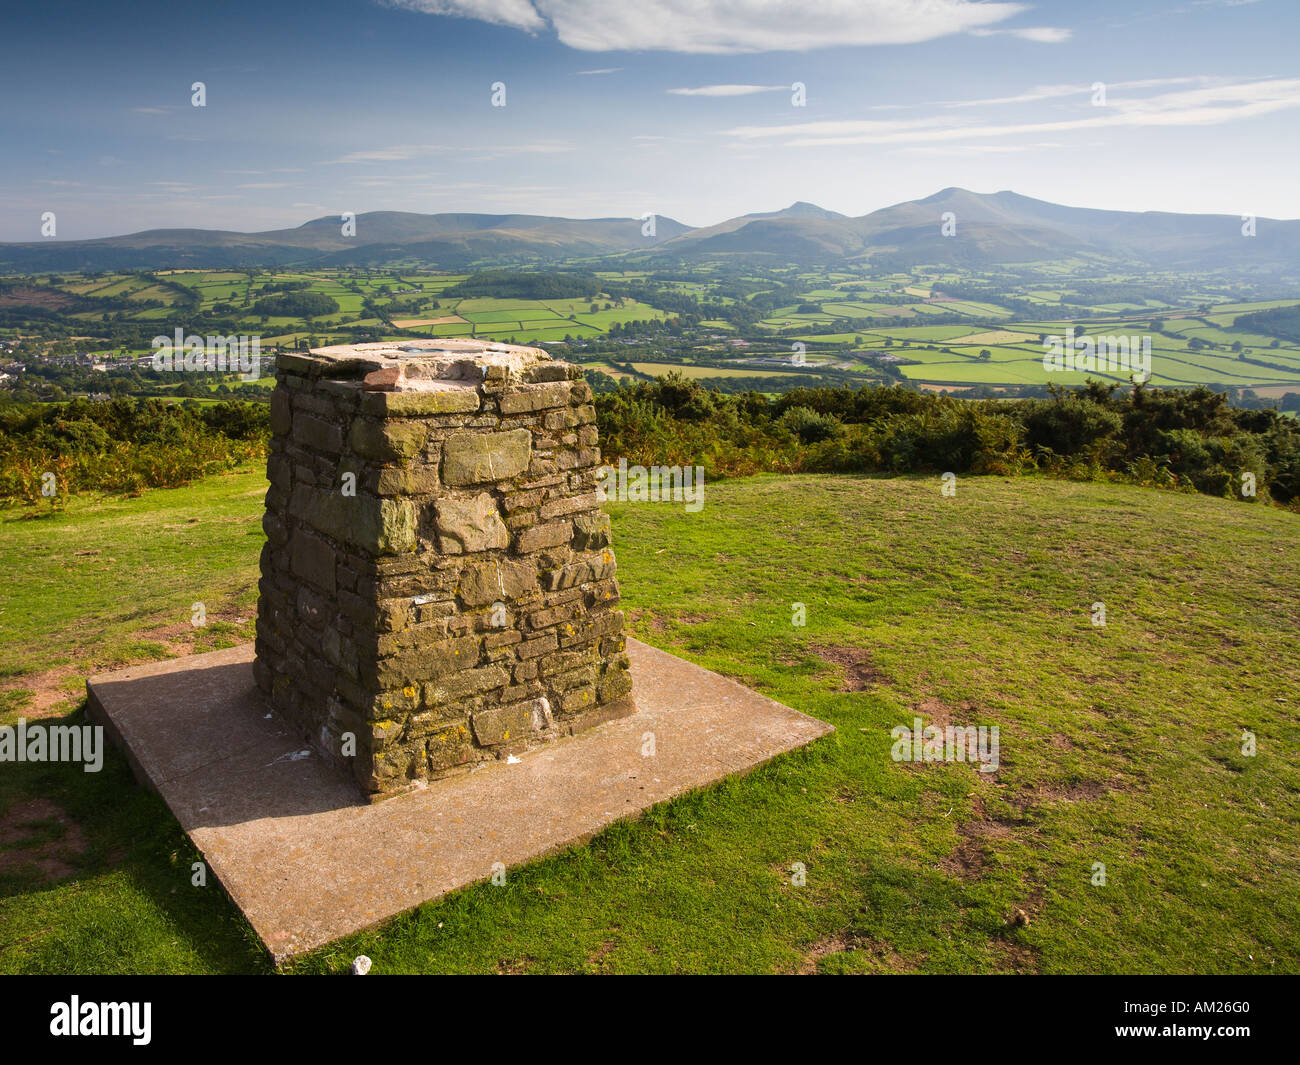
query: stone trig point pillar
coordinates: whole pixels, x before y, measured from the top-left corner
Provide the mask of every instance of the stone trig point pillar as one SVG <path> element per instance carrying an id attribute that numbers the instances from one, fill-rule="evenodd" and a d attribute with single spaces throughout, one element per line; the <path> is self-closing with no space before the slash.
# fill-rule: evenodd
<path id="1" fill-rule="evenodd" d="M 463 340 L 330 348 L 280 357 L 275 391 L 256 644 L 139 665 L 89 678 L 87 712 L 126 753 L 138 778 L 159 792 L 277 963 L 523 861 L 579 843 L 612 822 L 765 762 L 834 729 L 716 674 L 624 635 L 607 520 L 596 504 L 599 455 L 590 391 L 579 371 L 536 350 Z M 545 751 L 503 756 L 554 739 Z"/>
<path id="2" fill-rule="evenodd" d="M 255 678 L 272 709 L 329 761 L 351 772 L 369 798 L 381 797 L 634 711 L 608 517 L 600 511 L 595 485 L 600 457 L 591 393 L 578 367 L 553 360 L 540 349 L 464 340 L 331 347 L 280 357 L 271 406 L 272 437 L 257 625 Z"/>

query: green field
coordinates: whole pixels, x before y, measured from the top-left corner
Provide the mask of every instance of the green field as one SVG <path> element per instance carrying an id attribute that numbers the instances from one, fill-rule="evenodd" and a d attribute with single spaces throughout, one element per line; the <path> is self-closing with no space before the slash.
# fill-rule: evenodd
<path id="1" fill-rule="evenodd" d="M 126 301 L 113 320 L 159 330 L 222 305 L 240 332 L 261 336 L 264 348 L 353 342 L 359 332 L 367 339 L 468 337 L 524 343 L 599 342 L 614 328 L 633 322 L 663 322 L 673 316 L 671 295 L 700 299 L 698 320 L 679 333 L 684 350 L 692 347 L 712 362 L 719 334 L 744 337 L 752 343 L 771 340 L 847 346 L 848 350 L 823 355 L 879 380 L 879 362 L 851 355 L 851 349 L 887 350 L 908 360 L 898 369 L 904 379 L 931 387 L 1082 385 L 1087 374 L 1055 375 L 1043 370 L 1040 334 L 1150 335 L 1153 349 L 1152 383 L 1158 387 L 1264 389 L 1269 397 L 1300 390 L 1300 343 L 1233 326 L 1238 314 L 1292 304 L 1282 300 L 1244 301 L 1229 297 L 1201 278 L 1091 277 L 1087 263 L 1035 264 L 1037 279 L 1003 280 L 977 287 L 1000 293 L 987 299 L 953 298 L 944 291 L 973 291 L 964 273 L 919 267 L 911 273 L 869 278 L 844 271 L 790 273 L 781 279 L 781 306 L 767 306 L 753 325 L 726 320 L 727 311 L 772 289 L 778 281 L 764 274 L 666 279 L 647 271 L 600 271 L 604 283 L 659 283 L 649 298 L 622 298 L 601 293 L 592 298 L 543 300 L 450 295 L 469 274 L 367 270 L 284 270 L 259 273 L 189 270 L 144 274 L 114 273 L 88 278 L 73 274 L 30 282 L 72 296 L 109 297 Z M 257 315 L 252 309 L 265 286 L 294 282 L 337 302 L 338 310 L 308 319 Z M 66 315 L 76 334 L 93 334 L 106 315 L 78 309 Z M 1101 302 L 1089 293 L 1096 284 L 1138 290 L 1132 298 Z M 198 297 L 197 307 L 182 310 L 183 294 L 170 286 L 180 285 Z M 991 334 L 995 343 L 952 344 L 971 334 Z M 148 352 L 137 337 L 124 349 L 137 356 Z M 757 366 L 738 375 L 757 378 L 771 375 Z M 1161 298 L 1139 291 L 1150 283 L 1158 283 Z M 17 327 L 0 331 L 0 340 L 25 333 Z M 650 330 L 637 344 L 659 344 Z M 737 376 L 701 368 L 699 376 Z M 1176 303 L 1165 288 L 1184 293 Z M 1126 384 L 1126 375 L 1113 374 L 1110 380 Z M 642 351 L 640 362 L 658 365 Z"/>
<path id="2" fill-rule="evenodd" d="M 785 972 L 1300 973 L 1300 854 L 1296 628 L 1300 623 L 1297 514 L 1275 508 L 1119 485 L 1038 479 L 962 478 L 954 498 L 942 497 L 938 478 L 762 477 L 708 484 L 704 511 L 628 503 L 612 507 L 620 580 L 632 633 L 835 725 L 837 733 L 751 773 L 669 803 L 565 853 L 509 872 L 506 887 L 475 886 L 296 961 L 292 972 L 342 972 L 359 952 L 374 958 L 375 972 Z M 65 514 L 36 521 L 0 510 L 0 561 L 19 579 L 0 585 L 0 720 L 73 713 L 87 672 L 250 638 L 265 480 L 256 469 L 131 499 L 72 498 Z M 269 964 L 219 887 L 190 887 L 191 846 L 159 800 L 137 787 L 120 755 L 95 775 L 65 765 L 13 764 L 0 777 L 0 807 L 12 827 L 0 849 L 0 970 L 12 973 L 267 972 Z M 890 729 L 914 718 L 1000 727 L 1001 765 L 994 775 L 960 764 L 921 767 L 892 761 Z M 196 632 L 188 622 L 196 600 L 216 623 Z M 1258 754 L 1242 756 L 1242 730 L 1256 734 Z M 806 605 L 807 627 L 792 626 L 792 603 Z M 806 886 L 791 884 L 793 863 L 807 866 Z M 1094 602 L 1105 603 L 1107 626 L 1092 625 Z"/>

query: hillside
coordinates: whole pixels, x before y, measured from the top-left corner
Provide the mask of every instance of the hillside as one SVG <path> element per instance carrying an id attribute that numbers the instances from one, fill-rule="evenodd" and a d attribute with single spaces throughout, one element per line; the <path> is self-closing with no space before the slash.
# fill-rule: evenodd
<path id="1" fill-rule="evenodd" d="M 340 972 L 362 952 L 383 972 L 785 972 L 1300 973 L 1296 811 L 1299 665 L 1293 649 L 1300 608 L 1294 570 L 1300 518 L 1282 510 L 1126 486 L 1023 478 L 961 477 L 955 498 L 941 497 L 938 478 L 762 477 L 708 484 L 704 511 L 625 503 L 611 507 L 623 600 L 634 634 L 834 724 L 839 731 L 813 747 L 604 831 L 588 846 L 512 871 L 506 888 L 478 885 L 297 962 L 297 972 Z M 1 722 L 73 709 L 86 672 L 250 639 L 265 478 L 254 469 L 132 499 L 71 500 L 66 515 L 34 522 L 1 511 L 0 561 L 25 579 L 0 586 Z M 116 753 L 99 775 L 57 765 L 15 764 L 0 779 L 0 811 L 27 811 L 0 860 L 0 970 L 7 972 L 249 972 L 269 967 L 220 889 L 189 890 L 190 845 L 157 799 L 139 789 Z M 1000 726 L 1000 769 L 987 776 L 964 764 L 919 766 L 892 761 L 890 729 L 914 719 Z M 193 601 L 207 603 L 208 627 L 190 626 Z M 1242 729 L 1257 735 L 1258 754 L 1242 756 Z M 792 626 L 791 603 L 806 605 L 807 626 Z M 791 884 L 793 863 L 805 863 L 807 884 Z M 1092 625 L 1097 601 L 1106 604 L 1106 627 Z"/>
<path id="2" fill-rule="evenodd" d="M 90 240 L 0 244 L 0 268 L 19 271 L 56 271 L 188 267 L 273 266 L 287 264 L 343 265 L 418 259 L 455 267 L 478 261 L 527 259 L 546 260 L 576 256 L 606 255 L 650 246 L 686 232 L 688 227 L 668 217 L 657 217 L 655 236 L 643 236 L 641 219 L 572 219 L 535 215 L 426 214 L 381 211 L 357 214 L 354 237 L 343 237 L 340 216 L 319 217 L 296 228 L 250 234 L 200 229 L 157 230 Z"/>
<path id="3" fill-rule="evenodd" d="M 1006 191 L 985 195 L 958 188 L 948 188 L 922 199 L 904 202 L 858 217 L 806 217 L 756 218 L 687 233 L 666 243 L 657 253 L 703 259 L 721 255 L 784 261 L 834 262 L 867 260 L 898 270 L 922 263 L 979 266 L 1033 262 L 1077 256 L 1120 262 L 1141 261 L 1168 268 L 1207 269 L 1230 266 L 1252 271 L 1300 269 L 1300 222 L 1259 219 L 1255 238 L 1243 238 L 1239 216 L 1107 211 L 1062 206 Z M 957 240 L 945 237 L 939 227 L 946 212 L 954 216 Z"/>
<path id="4" fill-rule="evenodd" d="M 372 212 L 357 216 L 355 237 L 342 237 L 337 217 L 321 217 L 296 228 L 249 234 L 201 230 L 159 230 L 86 241 L 52 241 L 0 245 L 0 269 L 25 272 L 180 267 L 380 265 L 397 262 L 420 262 L 456 270 L 478 262 L 548 262 L 574 258 L 635 256 L 664 262 L 732 259 L 763 264 L 867 264 L 895 270 L 926 263 L 982 267 L 1080 257 L 1098 266 L 1143 263 L 1170 269 L 1217 270 L 1227 268 L 1253 274 L 1300 272 L 1300 221 L 1256 220 L 1256 236 L 1245 238 L 1239 216 L 1110 211 L 1062 206 L 1007 191 L 985 194 L 949 187 L 932 195 L 851 218 L 801 201 L 779 211 L 744 214 L 697 230 L 665 216 L 657 216 L 654 236 L 643 236 L 641 219 L 570 219 L 551 216 Z M 942 236 L 939 225 L 946 212 L 955 217 L 958 240 Z"/>

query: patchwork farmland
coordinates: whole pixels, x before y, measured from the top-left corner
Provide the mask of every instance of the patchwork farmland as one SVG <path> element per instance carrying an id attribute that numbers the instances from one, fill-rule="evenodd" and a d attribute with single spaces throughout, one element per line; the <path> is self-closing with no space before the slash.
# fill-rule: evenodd
<path id="1" fill-rule="evenodd" d="M 1264 321 L 1259 314 L 1295 306 L 1289 300 L 1250 298 L 1252 288 L 1203 277 L 1090 277 L 1080 265 L 1043 263 L 1015 279 L 924 268 L 884 275 L 835 270 L 695 268 L 686 275 L 637 269 L 554 272 L 547 295 L 520 295 L 520 274 L 504 270 L 482 274 L 392 270 L 185 270 L 0 278 L 0 339 L 14 355 L 81 355 L 105 366 L 149 356 L 152 336 L 182 330 L 258 336 L 263 351 L 294 350 L 335 343 L 468 337 L 549 346 L 605 375 L 611 382 L 648 380 L 674 370 L 733 391 L 750 387 L 767 393 L 806 384 L 899 382 L 930 391 L 1031 394 L 1049 385 L 1080 386 L 1090 377 L 1126 387 L 1124 371 L 1054 373 L 1043 367 L 1044 340 L 1072 328 L 1079 337 L 1123 336 L 1151 346 L 1151 386 L 1179 388 L 1202 386 L 1277 403 L 1300 393 L 1300 340 L 1295 329 Z M 1109 299 L 1117 287 L 1131 294 L 1124 300 Z"/>

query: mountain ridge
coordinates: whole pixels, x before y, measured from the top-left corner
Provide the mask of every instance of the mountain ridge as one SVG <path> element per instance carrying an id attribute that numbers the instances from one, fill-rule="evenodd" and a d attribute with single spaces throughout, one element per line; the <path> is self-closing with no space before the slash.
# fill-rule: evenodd
<path id="1" fill-rule="evenodd" d="M 554 263 L 576 259 L 639 259 L 653 262 L 722 260 L 897 267 L 932 263 L 993 267 L 1076 255 L 1178 268 L 1300 270 L 1300 220 L 1254 219 L 1254 236 L 1246 237 L 1244 219 L 1233 215 L 1117 211 L 1061 205 L 1006 190 L 984 194 L 954 186 L 852 217 L 799 200 L 780 210 L 740 215 L 710 226 L 692 227 L 663 214 L 655 217 L 652 231 L 641 218 L 571 218 L 550 215 L 376 211 L 356 215 L 354 236 L 344 236 L 339 216 L 313 218 L 295 227 L 251 233 L 193 228 L 164 228 L 78 241 L 44 241 L 0 244 L 0 269 L 18 272 L 131 269 L 379 265 L 410 260 L 453 270 L 491 263 Z"/>

